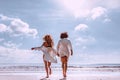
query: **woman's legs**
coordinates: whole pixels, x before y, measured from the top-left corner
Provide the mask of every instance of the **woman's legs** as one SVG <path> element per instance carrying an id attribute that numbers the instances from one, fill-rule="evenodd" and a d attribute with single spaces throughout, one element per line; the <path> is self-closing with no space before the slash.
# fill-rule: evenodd
<path id="1" fill-rule="evenodd" d="M 49 78 L 49 74 L 50 76 L 52 72 L 51 69 L 50 65 L 51 67 L 51 62 L 44 61 L 46 73 L 47 74 L 46 78 Z"/>
<path id="2" fill-rule="evenodd" d="M 45 55 L 43 55 L 43 59 L 45 67 L 46 75 L 47 75 L 46 78 L 49 78 L 48 69 L 48 62 L 44 60 Z"/>
<path id="3" fill-rule="evenodd" d="M 52 74 L 51 67 L 51 62 L 48 62 L 49 74 L 50 76 Z"/>
<path id="4" fill-rule="evenodd" d="M 67 67 L 68 57 L 66 56 L 62 57 L 61 56 L 62 68 L 63 72 L 63 76 L 66 77 Z"/>
<path id="5" fill-rule="evenodd" d="M 46 73 L 46 76 L 47 74 L 46 78 L 49 78 L 48 69 L 48 62 L 46 61 L 44 61 Z"/>

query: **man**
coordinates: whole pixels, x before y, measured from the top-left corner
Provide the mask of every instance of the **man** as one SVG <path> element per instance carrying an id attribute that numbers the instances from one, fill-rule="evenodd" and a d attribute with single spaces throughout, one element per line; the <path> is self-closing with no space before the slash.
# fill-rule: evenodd
<path id="1" fill-rule="evenodd" d="M 67 32 L 64 32 L 63 34 L 62 32 L 60 36 L 61 40 L 59 40 L 57 47 L 57 51 L 60 58 L 61 58 L 62 66 L 63 76 L 66 77 L 67 68 L 68 60 L 69 56 L 72 55 L 73 55 L 72 45 L 71 44 L 70 40 L 66 39 L 68 38 L 68 36 Z"/>

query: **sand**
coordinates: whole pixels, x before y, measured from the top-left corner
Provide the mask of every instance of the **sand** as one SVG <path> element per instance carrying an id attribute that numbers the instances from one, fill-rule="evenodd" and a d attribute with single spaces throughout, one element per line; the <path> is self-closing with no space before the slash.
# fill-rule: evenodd
<path id="1" fill-rule="evenodd" d="M 102 69 L 97 70 L 87 69 L 83 68 L 85 69 L 76 69 L 74 68 L 70 70 L 67 72 L 67 76 L 68 77 L 64 78 L 63 79 L 62 72 L 61 70 L 53 70 L 52 74 L 49 78 L 45 79 L 47 78 L 44 78 L 46 74 L 45 75 L 45 71 L 39 72 L 40 71 L 35 72 L 37 71 L 28 72 L 24 71 L 26 72 L 21 71 L 23 72 L 13 72 L 15 71 L 11 72 L 0 72 L 0 80 L 120 80 L 120 71 L 115 71 L 115 69 L 110 70 L 112 69 L 102 70 L 104 69 L 100 70 Z"/>

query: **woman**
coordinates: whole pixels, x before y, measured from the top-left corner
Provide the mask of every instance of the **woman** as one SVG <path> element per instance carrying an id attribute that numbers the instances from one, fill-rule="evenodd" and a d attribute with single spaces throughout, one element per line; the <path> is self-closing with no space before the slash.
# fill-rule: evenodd
<path id="1" fill-rule="evenodd" d="M 68 36 L 67 32 L 64 32 L 63 34 L 62 32 L 60 36 L 61 40 L 59 40 L 57 47 L 57 51 L 61 59 L 62 65 L 63 76 L 66 77 L 67 68 L 68 60 L 69 56 L 72 55 L 73 55 L 72 45 L 71 44 L 70 40 L 66 39 L 68 38 Z"/>
<path id="2" fill-rule="evenodd" d="M 53 45 L 54 45 L 53 41 L 50 35 L 45 35 L 43 38 L 44 42 L 43 43 L 40 47 L 34 47 L 30 49 L 35 50 L 41 50 L 43 53 L 43 59 L 45 66 L 46 74 L 47 74 L 46 78 L 49 78 L 49 74 L 50 76 L 52 72 L 51 69 L 50 65 L 51 67 L 51 61 L 53 63 L 57 63 L 56 54 L 57 54 L 55 50 L 53 49 Z"/>

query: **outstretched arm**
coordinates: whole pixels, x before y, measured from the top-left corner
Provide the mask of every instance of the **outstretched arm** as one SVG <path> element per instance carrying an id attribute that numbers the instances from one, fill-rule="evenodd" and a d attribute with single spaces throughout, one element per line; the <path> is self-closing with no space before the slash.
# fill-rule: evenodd
<path id="1" fill-rule="evenodd" d="M 34 47 L 30 49 L 32 50 L 42 50 L 40 49 L 44 46 L 45 42 L 39 47 Z"/>
<path id="2" fill-rule="evenodd" d="M 32 50 L 36 49 L 34 48 L 34 47 L 30 49 Z"/>
<path id="3" fill-rule="evenodd" d="M 41 50 L 41 47 L 34 47 L 32 48 L 30 49 L 32 50 Z"/>

